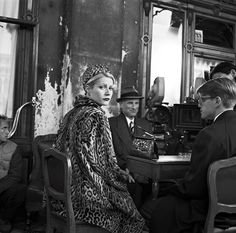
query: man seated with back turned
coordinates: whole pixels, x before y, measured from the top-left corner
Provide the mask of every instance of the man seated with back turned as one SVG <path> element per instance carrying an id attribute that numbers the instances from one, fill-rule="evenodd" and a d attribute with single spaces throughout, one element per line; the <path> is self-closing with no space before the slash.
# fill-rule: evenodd
<path id="1" fill-rule="evenodd" d="M 212 119 L 213 123 L 201 130 L 198 134 L 193 145 L 192 150 L 191 163 L 189 169 L 183 178 L 178 180 L 174 183 L 166 186 L 160 184 L 160 193 L 159 197 L 153 205 L 155 206 L 152 215 L 150 225 L 150 233 L 180 233 L 201 232 L 200 230 L 195 232 L 197 226 L 203 227 L 205 222 L 208 209 L 208 199 L 207 174 L 209 165 L 218 160 L 225 159 L 229 157 L 235 156 L 236 150 L 236 112 L 232 111 L 236 101 L 236 83 L 225 77 L 213 79 L 206 82 L 197 89 L 198 98 L 198 105 L 200 109 L 202 119 Z"/>
<path id="2" fill-rule="evenodd" d="M 233 63 L 225 61 L 218 64 L 211 70 L 210 75 L 210 79 L 219 78 L 223 76 L 236 81 L 236 67 Z"/>
<path id="3" fill-rule="evenodd" d="M 210 79 L 212 79 L 224 77 L 228 78 L 235 81 L 236 83 L 236 67 L 233 63 L 226 61 L 225 61 L 218 64 L 211 70 L 210 75 Z M 234 111 L 236 111 L 236 104 L 234 107 Z"/>
<path id="4" fill-rule="evenodd" d="M 9 129 L 9 121 L 7 117 L 3 115 L 0 115 L 0 232 L 20 232 L 20 229 L 12 229 L 12 224 L 15 224 L 18 217 L 24 217 L 25 212 L 24 209 L 24 205 L 26 194 L 26 186 L 22 182 L 22 157 L 16 144 L 8 139 Z"/>
<path id="5" fill-rule="evenodd" d="M 143 118 L 138 118 L 137 114 L 139 110 L 140 99 L 143 99 L 143 97 L 139 95 L 138 91 L 133 87 L 125 87 L 121 92 L 121 96 L 116 100 L 120 105 L 120 115 L 113 117 L 109 118 L 109 121 L 111 129 L 114 148 L 117 159 L 118 164 L 122 170 L 127 170 L 127 155 L 135 155 L 135 151 L 132 145 L 134 136 L 142 136 L 147 133 L 152 133 L 152 126 L 150 122 Z M 149 192 L 149 186 L 148 179 L 144 177 L 140 176 L 136 174 L 132 174 L 135 181 L 135 183 L 128 183 L 128 189 L 138 209 L 141 205 L 146 193 Z"/>

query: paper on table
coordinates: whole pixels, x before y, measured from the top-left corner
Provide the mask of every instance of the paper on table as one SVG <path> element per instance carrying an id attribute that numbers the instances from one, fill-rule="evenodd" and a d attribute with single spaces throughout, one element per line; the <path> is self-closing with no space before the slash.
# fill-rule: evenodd
<path id="1" fill-rule="evenodd" d="M 163 162 L 181 161 L 185 161 L 187 162 L 191 160 L 191 155 L 189 154 L 187 155 L 159 155 L 159 158 L 157 159 L 153 159 L 154 161 Z"/>

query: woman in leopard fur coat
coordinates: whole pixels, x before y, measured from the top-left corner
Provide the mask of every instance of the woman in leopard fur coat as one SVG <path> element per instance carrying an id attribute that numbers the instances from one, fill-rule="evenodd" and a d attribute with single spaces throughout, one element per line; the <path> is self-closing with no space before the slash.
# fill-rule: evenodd
<path id="1" fill-rule="evenodd" d="M 56 148 L 61 151 L 69 153 L 71 157 L 73 173 L 72 176 L 72 186 L 71 186 L 73 206 L 76 220 L 95 225 L 100 227 L 112 233 L 137 233 L 142 232 L 144 221 L 142 217 L 136 208 L 134 203 L 127 190 L 126 182 L 131 177 L 118 167 L 113 147 L 110 129 L 107 117 L 101 107 L 109 104 L 113 93 L 114 78 L 106 67 L 99 65 L 88 67 L 82 78 L 86 95 L 84 96 L 79 96 L 74 103 L 74 108 L 66 114 L 59 130 L 56 142 Z M 57 206 L 63 216 L 65 211 Z"/>

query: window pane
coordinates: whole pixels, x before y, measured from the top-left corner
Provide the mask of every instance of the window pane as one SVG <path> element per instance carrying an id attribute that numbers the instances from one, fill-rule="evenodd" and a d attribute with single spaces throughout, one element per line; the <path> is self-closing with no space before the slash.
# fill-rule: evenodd
<path id="1" fill-rule="evenodd" d="M 226 60 L 223 59 L 221 60 L 214 58 L 199 56 L 194 56 L 194 76 L 193 91 L 195 92 L 198 87 L 206 81 L 209 80 L 210 74 L 211 69 L 217 65 L 219 63 Z M 230 61 L 228 62 L 232 62 L 234 61 Z"/>
<path id="2" fill-rule="evenodd" d="M 16 49 L 18 29 L 17 30 L 18 26 L 13 24 L 4 23 L 0 22 L 0 97 L 1 95 L 0 102 L 0 114 L 4 114 L 8 116 L 8 117 L 12 117 L 13 111 L 13 95 L 15 75 L 15 65 Z"/>
<path id="3" fill-rule="evenodd" d="M 0 16 L 15 18 L 18 18 L 19 6 L 19 0 L 0 0 Z"/>
<path id="4" fill-rule="evenodd" d="M 181 78 L 182 56 L 183 25 L 184 19 L 184 13 L 180 11 L 163 9 L 162 8 L 154 7 L 153 10 L 153 23 L 152 40 L 151 63 L 151 74 L 150 85 L 152 86 L 157 76 L 164 77 L 165 81 L 165 91 L 164 98 L 163 102 L 168 102 L 170 106 L 175 103 L 179 103 L 180 101 Z"/>
<path id="5" fill-rule="evenodd" d="M 216 20 L 205 17 L 200 16 L 196 16 L 195 35 L 195 42 L 203 43 L 205 44 L 222 47 L 229 48 L 234 48 L 234 25 L 230 23 Z"/>
<path id="6" fill-rule="evenodd" d="M 197 77 L 205 79 L 207 81 L 209 78 L 210 71 L 211 67 L 213 67 L 217 65 L 220 61 L 213 58 L 209 58 L 205 57 L 195 56 L 194 59 L 194 79 L 198 78 Z"/>

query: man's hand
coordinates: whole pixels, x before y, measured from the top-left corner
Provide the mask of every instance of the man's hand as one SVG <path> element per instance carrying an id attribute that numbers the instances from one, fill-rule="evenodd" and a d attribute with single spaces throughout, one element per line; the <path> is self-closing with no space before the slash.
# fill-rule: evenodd
<path id="1" fill-rule="evenodd" d="M 131 183 L 135 183 L 135 181 L 133 177 L 131 175 L 128 169 L 129 168 L 126 168 L 126 172 L 128 175 L 128 182 Z"/>
<path id="2" fill-rule="evenodd" d="M 126 167 L 126 170 L 124 170 L 120 169 L 122 174 L 126 181 L 128 181 L 130 183 L 134 183 L 135 181 L 133 177 L 131 175 L 128 169 Z"/>

